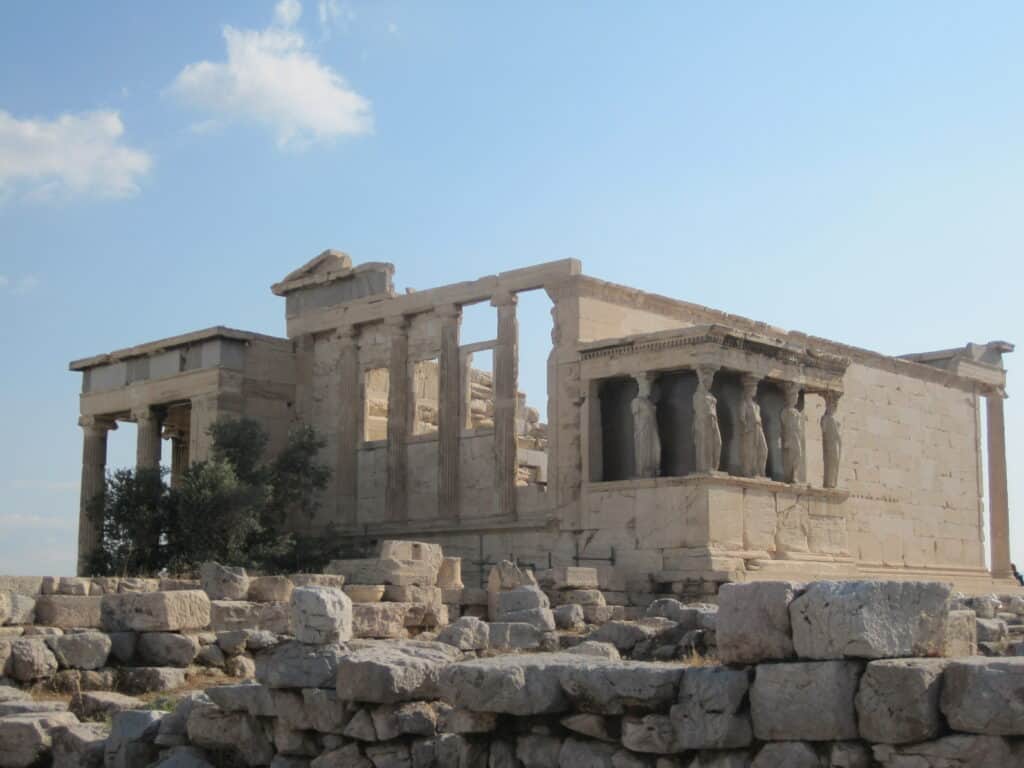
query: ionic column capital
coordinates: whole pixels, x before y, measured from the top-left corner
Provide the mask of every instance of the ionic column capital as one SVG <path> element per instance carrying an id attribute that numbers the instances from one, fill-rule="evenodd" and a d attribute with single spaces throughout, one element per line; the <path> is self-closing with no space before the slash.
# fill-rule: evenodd
<path id="1" fill-rule="evenodd" d="M 144 407 L 133 408 L 131 411 L 131 416 L 134 421 L 139 422 L 153 420 L 159 420 L 163 415 L 160 410 L 151 406 L 142 406 Z"/>
<path id="2" fill-rule="evenodd" d="M 443 320 L 454 320 L 460 318 L 462 314 L 461 306 L 451 303 L 437 306 L 434 311 L 437 316 Z"/>
<path id="3" fill-rule="evenodd" d="M 407 334 L 411 321 L 411 317 L 406 315 L 398 315 L 386 318 L 384 322 L 386 327 L 391 330 L 403 334 Z"/>
<path id="4" fill-rule="evenodd" d="M 518 303 L 518 298 L 516 294 L 509 291 L 503 291 L 493 294 L 490 301 L 491 306 L 497 307 L 514 306 Z"/>
<path id="5" fill-rule="evenodd" d="M 84 415 L 79 417 L 78 421 L 78 425 L 86 431 L 105 432 L 117 429 L 117 423 L 115 419 L 111 417 L 99 416 L 88 416 Z"/>

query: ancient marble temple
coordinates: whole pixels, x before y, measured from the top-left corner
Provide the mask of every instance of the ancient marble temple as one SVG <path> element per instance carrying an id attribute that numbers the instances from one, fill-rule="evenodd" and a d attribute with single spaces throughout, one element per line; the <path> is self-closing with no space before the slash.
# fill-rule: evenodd
<path id="1" fill-rule="evenodd" d="M 1006 342 L 991 342 L 934 352 L 891 357 L 587 277 L 576 260 L 557 261 L 422 291 L 395 293 L 391 263 L 354 264 L 342 253 L 328 250 L 272 287 L 285 300 L 287 339 L 216 327 L 76 361 L 70 369 L 82 373 L 82 505 L 103 486 L 108 430 L 135 423 L 138 466 L 170 465 L 173 483 L 188 463 L 209 457 L 209 425 L 219 418 L 249 416 L 263 423 L 276 451 L 293 423 L 311 423 L 328 441 L 321 458 L 333 471 L 319 519 L 293 522 L 307 536 L 332 525 L 357 554 L 384 537 L 435 540 L 462 559 L 467 580 L 504 557 L 539 566 L 583 564 L 598 567 L 606 588 L 632 593 L 713 594 L 722 582 L 774 578 L 942 578 L 968 589 L 989 589 L 1010 576 L 1003 410 Z M 540 291 L 551 301 L 552 338 L 519 340 L 518 297 Z M 547 354 L 547 412 L 528 407 L 518 381 L 519 353 Z M 462 317 L 474 305 L 487 307 L 494 336 L 481 342 L 463 340 Z M 95 546 L 98 533 L 83 513 L 80 519 L 80 557 Z M 987 480 L 982 470 L 982 418 L 987 424 Z M 991 535 L 986 549 L 983 519 L 987 513 Z"/>

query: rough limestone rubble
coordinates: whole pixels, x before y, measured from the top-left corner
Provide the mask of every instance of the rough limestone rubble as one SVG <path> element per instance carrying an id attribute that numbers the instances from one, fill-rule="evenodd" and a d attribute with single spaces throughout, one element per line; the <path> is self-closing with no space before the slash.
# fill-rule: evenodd
<path id="1" fill-rule="evenodd" d="M 385 541 L 377 559 L 334 561 L 328 574 L 257 576 L 213 563 L 203 566 L 199 582 L 63 578 L 35 585 L 11 576 L 0 599 L 0 767 L 271 766 L 275 768 L 584 767 L 636 768 L 947 768 L 1024 766 L 1024 658 L 1013 655 L 1024 604 L 1019 598 L 963 598 L 944 584 L 929 582 L 760 582 L 724 585 L 714 603 L 684 604 L 670 597 L 656 599 L 638 620 L 624 620 L 607 611 L 592 568 L 561 567 L 535 574 L 506 561 L 496 565 L 485 588 L 465 603 L 444 599 L 464 592 L 457 561 L 432 544 Z M 41 690 L 70 693 L 65 697 L 32 695 Z"/>

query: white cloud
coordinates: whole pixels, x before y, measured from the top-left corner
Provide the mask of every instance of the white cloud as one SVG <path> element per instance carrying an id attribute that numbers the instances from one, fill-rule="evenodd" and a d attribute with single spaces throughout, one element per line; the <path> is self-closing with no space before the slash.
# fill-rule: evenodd
<path id="1" fill-rule="evenodd" d="M 51 121 L 43 119 L 18 119 L 0 109 L 0 200 L 20 195 L 37 201 L 68 197 L 91 196 L 120 198 L 138 194 L 138 180 L 149 171 L 153 161 L 147 153 L 123 144 L 124 125 L 117 111 L 97 111 L 74 114 L 66 113 Z"/>
<path id="2" fill-rule="evenodd" d="M 170 87 L 170 91 L 185 102 L 228 119 L 253 120 L 274 129 L 279 147 L 300 147 L 316 141 L 327 141 L 342 136 L 366 134 L 373 130 L 372 110 L 369 101 L 350 87 L 344 78 L 307 51 L 303 36 L 292 27 L 302 11 L 297 0 L 282 0 L 275 9 L 275 23 L 265 30 L 242 30 L 227 26 L 223 29 L 228 59 L 222 62 L 201 61 L 185 66 Z"/>
<path id="3" fill-rule="evenodd" d="M 347 30 L 350 24 L 356 20 L 356 12 L 348 3 L 337 0 L 318 0 L 318 16 L 324 39 L 329 37 L 333 27 L 339 27 L 343 32 Z"/>
<path id="4" fill-rule="evenodd" d="M 276 5 L 274 11 L 275 21 L 280 25 L 286 27 L 291 27 L 296 23 L 301 15 L 302 9 L 299 0 L 282 0 Z"/>

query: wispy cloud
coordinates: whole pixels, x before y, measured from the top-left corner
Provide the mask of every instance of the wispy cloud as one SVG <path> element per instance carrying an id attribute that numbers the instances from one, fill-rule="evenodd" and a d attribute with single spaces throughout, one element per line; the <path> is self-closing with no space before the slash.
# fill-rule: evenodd
<path id="1" fill-rule="evenodd" d="M 151 168 L 152 160 L 147 152 L 124 145 L 124 125 L 118 111 L 98 111 L 63 114 L 53 120 L 16 118 L 8 112 L 0 110 L 0 200 L 22 197 L 37 201 L 90 196 L 110 198 L 128 197 L 139 193 L 139 181 Z"/>
<path id="2" fill-rule="evenodd" d="M 12 278 L 6 275 L 0 274 L 0 292 L 15 295 L 21 295 L 26 294 L 34 290 L 40 283 L 39 279 L 33 275 L 26 275 L 16 278 Z"/>
<path id="3" fill-rule="evenodd" d="M 318 17 L 323 37 L 328 38 L 333 30 L 337 28 L 346 31 L 356 18 L 356 11 L 347 3 L 340 0 L 318 0 Z"/>
<path id="4" fill-rule="evenodd" d="M 344 78 L 306 49 L 304 36 L 294 28 L 302 10 L 298 0 L 281 0 L 275 8 L 273 24 L 264 30 L 243 30 L 227 26 L 223 29 L 227 59 L 221 62 L 201 61 L 186 65 L 168 89 L 185 103 L 210 112 L 225 120 L 250 120 L 266 125 L 275 132 L 278 146 L 282 148 L 300 148 L 315 142 L 369 133 L 373 127 L 372 109 L 368 100 L 351 88 Z"/>

